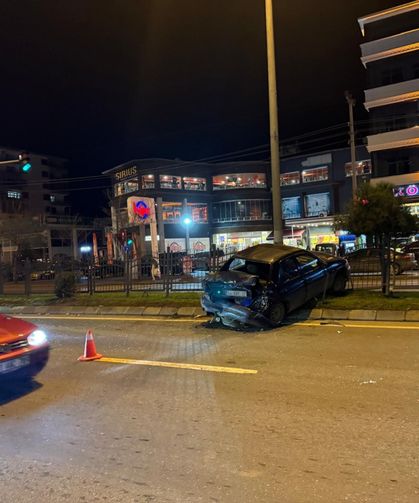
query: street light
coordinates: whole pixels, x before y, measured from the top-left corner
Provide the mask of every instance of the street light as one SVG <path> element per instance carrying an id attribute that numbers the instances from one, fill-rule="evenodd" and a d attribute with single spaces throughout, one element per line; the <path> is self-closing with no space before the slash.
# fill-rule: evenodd
<path id="1" fill-rule="evenodd" d="M 189 216 L 185 216 L 183 219 L 183 224 L 185 227 L 186 234 L 185 238 L 186 244 L 186 254 L 190 253 L 189 252 L 189 247 L 190 249 L 189 243 L 190 239 L 189 238 L 189 227 L 192 222 L 192 220 Z"/>

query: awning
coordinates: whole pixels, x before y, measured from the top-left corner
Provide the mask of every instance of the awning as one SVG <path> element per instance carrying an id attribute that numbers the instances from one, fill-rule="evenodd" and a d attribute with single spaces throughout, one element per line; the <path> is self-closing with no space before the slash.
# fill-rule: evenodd
<path id="1" fill-rule="evenodd" d="M 283 231 L 283 238 L 286 239 L 297 238 L 301 238 L 304 232 L 304 229 L 295 229 L 293 230 L 289 228 L 284 228 Z M 273 241 L 273 231 L 265 238 L 269 241 Z"/>

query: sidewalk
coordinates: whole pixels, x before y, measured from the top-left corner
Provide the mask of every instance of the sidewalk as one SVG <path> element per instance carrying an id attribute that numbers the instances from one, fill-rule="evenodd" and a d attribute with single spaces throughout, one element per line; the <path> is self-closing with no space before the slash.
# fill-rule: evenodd
<path id="1" fill-rule="evenodd" d="M 148 317 L 152 316 L 198 318 L 205 317 L 206 313 L 199 307 L 184 307 L 132 306 L 128 307 L 108 306 L 87 306 L 71 306 L 63 305 L 61 306 L 0 306 L 0 314 L 7 314 L 15 316 L 24 315 L 33 315 L 90 316 L 129 316 L 136 317 L 141 316 Z M 419 310 L 365 310 L 359 309 L 347 310 L 341 309 L 316 308 L 312 309 L 302 309 L 291 313 L 287 319 L 291 321 L 312 320 L 337 320 L 370 321 L 407 321 L 412 322 L 419 321 Z"/>

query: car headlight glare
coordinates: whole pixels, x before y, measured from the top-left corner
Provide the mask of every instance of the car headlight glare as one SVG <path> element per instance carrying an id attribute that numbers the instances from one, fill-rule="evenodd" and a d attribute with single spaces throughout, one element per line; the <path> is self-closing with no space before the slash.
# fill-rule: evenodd
<path id="1" fill-rule="evenodd" d="M 46 335 L 44 331 L 40 330 L 36 330 L 30 334 L 27 339 L 29 344 L 32 346 L 39 346 L 43 344 L 47 343 L 48 340 Z"/>

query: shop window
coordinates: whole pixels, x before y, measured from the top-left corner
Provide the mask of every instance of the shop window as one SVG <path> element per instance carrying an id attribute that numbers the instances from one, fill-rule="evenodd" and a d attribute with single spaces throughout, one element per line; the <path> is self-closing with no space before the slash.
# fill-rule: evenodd
<path id="1" fill-rule="evenodd" d="M 155 187 L 155 178 L 153 174 L 149 174 L 147 175 L 142 175 L 141 180 L 141 185 L 142 189 L 154 189 Z"/>
<path id="2" fill-rule="evenodd" d="M 204 191 L 206 190 L 206 179 L 204 178 L 192 177 L 183 177 L 183 186 L 185 190 Z"/>
<path id="3" fill-rule="evenodd" d="M 192 221 L 196 223 L 207 223 L 208 221 L 208 213 L 207 204 L 197 203 L 188 203 L 188 209 L 189 209 Z"/>
<path id="4" fill-rule="evenodd" d="M 330 193 L 322 193 L 320 194 L 312 194 L 306 196 L 306 209 L 307 217 L 321 217 L 326 216 L 330 214 Z"/>
<path id="5" fill-rule="evenodd" d="M 409 157 L 402 157 L 400 158 L 392 159 L 388 160 L 388 174 L 391 175 L 398 175 L 402 174 L 409 173 L 410 169 L 410 162 Z"/>
<path id="6" fill-rule="evenodd" d="M 285 198 L 282 199 L 282 215 L 284 219 L 288 219 L 299 218 L 301 217 L 301 198 L 298 196 L 295 197 Z"/>
<path id="7" fill-rule="evenodd" d="M 227 190 L 231 189 L 254 188 L 266 188 L 266 177 L 264 173 L 239 173 L 237 174 L 228 174 L 218 175 L 213 177 L 213 190 Z"/>
<path id="8" fill-rule="evenodd" d="M 128 181 L 121 182 L 114 185 L 114 188 L 115 196 L 121 196 L 121 195 L 133 192 L 138 191 L 138 184 L 137 180 L 126 180 Z"/>
<path id="9" fill-rule="evenodd" d="M 167 202 L 169 203 L 162 203 L 162 210 L 163 220 L 168 223 L 178 223 L 181 221 L 182 213 L 182 203 L 178 203 L 174 202 L 173 203 Z"/>
<path id="10" fill-rule="evenodd" d="M 181 177 L 177 176 L 164 175 L 160 175 L 160 187 L 166 189 L 180 189 L 182 188 L 181 183 Z"/>
<path id="11" fill-rule="evenodd" d="M 308 183 L 321 181 L 328 180 L 328 168 L 329 167 L 325 166 L 324 167 L 320 167 L 311 169 L 304 170 L 302 173 L 302 179 L 303 183 Z"/>
<path id="12" fill-rule="evenodd" d="M 356 170 L 357 176 L 362 175 L 367 175 L 372 173 L 372 169 L 371 162 L 370 160 L 363 160 L 365 161 L 360 161 L 356 162 Z M 345 176 L 347 177 L 351 177 L 352 175 L 352 163 L 349 162 L 345 164 Z"/>
<path id="13" fill-rule="evenodd" d="M 294 171 L 296 172 L 285 173 L 281 175 L 280 176 L 280 185 L 283 186 L 299 184 L 300 182 L 300 172 L 298 171 Z"/>

